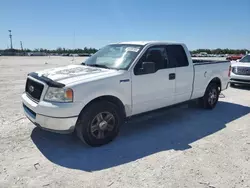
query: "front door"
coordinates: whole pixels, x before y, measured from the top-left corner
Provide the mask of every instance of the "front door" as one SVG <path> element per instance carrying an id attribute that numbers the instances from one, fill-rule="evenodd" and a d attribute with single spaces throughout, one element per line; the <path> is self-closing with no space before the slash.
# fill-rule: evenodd
<path id="1" fill-rule="evenodd" d="M 149 47 L 135 66 L 132 72 L 132 109 L 133 107 L 132 113 L 133 115 L 152 110 L 173 104 L 175 100 L 174 96 L 175 90 L 175 71 L 176 71 L 175 67 L 170 65 L 169 62 L 166 51 L 166 45 L 155 46 Z M 138 70 L 142 68 L 142 62 L 155 62 L 156 71 L 153 73 L 145 74 Z"/>

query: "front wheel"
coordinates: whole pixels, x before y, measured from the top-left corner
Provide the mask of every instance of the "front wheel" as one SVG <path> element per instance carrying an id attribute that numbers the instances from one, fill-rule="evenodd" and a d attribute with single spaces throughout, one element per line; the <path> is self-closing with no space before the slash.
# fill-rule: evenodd
<path id="1" fill-rule="evenodd" d="M 92 104 L 82 111 L 82 112 L 79 117 L 76 125 L 76 129 L 77 135 L 82 141 L 91 146 L 94 147 L 100 146 L 106 144 L 110 142 L 118 135 L 119 131 L 120 124 L 122 123 L 122 120 L 119 109 L 115 104 L 105 101 L 97 101 Z"/>
<path id="2" fill-rule="evenodd" d="M 216 105 L 218 101 L 219 95 L 219 89 L 218 85 L 214 83 L 210 83 L 208 86 L 204 95 L 201 99 L 201 103 L 203 107 L 203 108 L 208 109 L 213 109 Z"/>

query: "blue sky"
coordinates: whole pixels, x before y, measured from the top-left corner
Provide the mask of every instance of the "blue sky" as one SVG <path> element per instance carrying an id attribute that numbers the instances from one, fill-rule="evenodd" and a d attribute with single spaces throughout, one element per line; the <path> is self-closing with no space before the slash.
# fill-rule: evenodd
<path id="1" fill-rule="evenodd" d="M 190 49 L 203 48 L 246 48 L 250 49 L 250 0 L 154 0 L 50 0 L 44 0 L 40 1 L 32 0 L 6 0 L 1 2 L 0 7 L 0 48 L 5 48 L 9 47 L 8 30 L 11 29 L 13 36 L 13 44 L 15 48 L 20 48 L 20 41 L 23 41 L 24 48 L 47 48 L 51 49 L 59 47 L 72 48 L 82 48 L 86 46 L 99 48 L 108 43 L 122 41 L 145 40 L 158 40 L 183 42 L 187 44 Z"/>

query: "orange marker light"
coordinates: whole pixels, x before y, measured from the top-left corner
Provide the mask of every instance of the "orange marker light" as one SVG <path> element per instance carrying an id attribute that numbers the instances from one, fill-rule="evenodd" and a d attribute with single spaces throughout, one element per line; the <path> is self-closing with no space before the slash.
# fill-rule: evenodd
<path id="1" fill-rule="evenodd" d="M 231 65 L 229 66 L 228 77 L 230 77 L 232 68 Z"/>
<path id="2" fill-rule="evenodd" d="M 67 89 L 65 93 L 67 99 L 74 101 L 73 100 L 73 90 L 71 89 Z"/>

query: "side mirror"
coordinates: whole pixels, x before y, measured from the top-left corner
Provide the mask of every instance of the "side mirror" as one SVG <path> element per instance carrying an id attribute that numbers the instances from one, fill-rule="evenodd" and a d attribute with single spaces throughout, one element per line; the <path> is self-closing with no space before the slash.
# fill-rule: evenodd
<path id="1" fill-rule="evenodd" d="M 155 63 L 153 62 L 144 62 L 143 61 L 142 66 L 141 70 L 142 68 L 141 72 L 144 74 L 148 74 L 157 72 L 156 71 L 155 66 Z"/>

